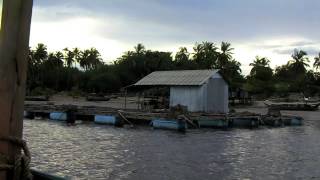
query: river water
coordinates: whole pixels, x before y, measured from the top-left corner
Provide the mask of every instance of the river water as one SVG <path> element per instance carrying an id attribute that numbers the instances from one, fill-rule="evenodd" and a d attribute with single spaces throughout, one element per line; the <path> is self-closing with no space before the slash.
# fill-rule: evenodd
<path id="1" fill-rule="evenodd" d="M 320 179 L 320 122 L 315 119 L 306 119 L 305 124 L 299 127 L 269 128 L 261 128 L 253 130 L 248 129 L 216 130 L 211 129 L 191 130 L 184 134 L 171 131 L 157 130 L 147 127 L 124 128 L 96 125 L 92 123 L 82 123 L 71 127 L 62 123 L 46 120 L 24 120 L 24 137 L 28 142 L 32 155 L 32 167 L 42 171 L 62 176 L 74 177 L 76 179 L 109 179 L 164 180 L 175 179 L 179 180 L 210 179 Z M 320 116 L 314 114 L 312 118 L 319 118 Z"/>

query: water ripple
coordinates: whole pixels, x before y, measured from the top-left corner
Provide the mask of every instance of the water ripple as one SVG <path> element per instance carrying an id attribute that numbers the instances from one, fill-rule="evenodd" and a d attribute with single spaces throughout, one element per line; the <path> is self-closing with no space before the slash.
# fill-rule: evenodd
<path id="1" fill-rule="evenodd" d="M 320 164 L 320 121 L 307 121 L 305 125 L 300 127 L 270 128 L 263 128 L 256 130 L 238 129 L 226 131 L 209 129 L 199 130 L 192 130 L 185 134 L 168 131 L 154 130 L 148 127 L 138 127 L 134 129 L 118 128 L 97 125 L 90 123 L 85 123 L 70 127 L 62 123 L 44 120 L 24 120 L 24 135 L 27 140 L 32 152 L 32 167 L 40 170 L 58 175 L 76 177 L 80 179 L 154 179 L 241 179 L 303 179 L 320 178 L 320 172 L 317 168 Z"/>

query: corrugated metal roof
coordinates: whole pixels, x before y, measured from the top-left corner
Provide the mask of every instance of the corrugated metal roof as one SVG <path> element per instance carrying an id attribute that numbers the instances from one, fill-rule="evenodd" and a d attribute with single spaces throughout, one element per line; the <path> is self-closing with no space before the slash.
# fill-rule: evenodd
<path id="1" fill-rule="evenodd" d="M 197 86 L 201 85 L 208 79 L 213 75 L 219 71 L 220 70 L 178 70 L 174 71 L 156 71 L 148 75 L 136 83 L 135 86 L 156 85 L 177 85 L 186 86 L 188 85 L 193 86 Z"/>

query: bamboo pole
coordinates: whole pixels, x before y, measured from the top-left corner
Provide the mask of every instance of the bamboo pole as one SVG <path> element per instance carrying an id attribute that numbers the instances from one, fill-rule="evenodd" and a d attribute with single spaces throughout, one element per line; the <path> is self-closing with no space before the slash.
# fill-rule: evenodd
<path id="1" fill-rule="evenodd" d="M 32 11 L 33 0 L 3 0 L 3 5 L 0 38 L 0 136 L 11 136 L 19 138 L 22 138 L 23 120 L 23 111 L 27 66 L 27 62 L 29 43 L 30 28 Z M 22 151 L 8 143 L 0 142 L 0 152 L 7 155 L 12 159 Z M 11 179 L 12 174 L 7 172 L 0 172 L 0 180 Z"/>

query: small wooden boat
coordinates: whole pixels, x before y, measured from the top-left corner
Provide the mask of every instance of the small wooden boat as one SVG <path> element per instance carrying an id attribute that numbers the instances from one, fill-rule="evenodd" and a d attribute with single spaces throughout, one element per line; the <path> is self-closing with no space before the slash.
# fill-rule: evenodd
<path id="1" fill-rule="evenodd" d="M 25 99 L 27 101 L 48 101 L 49 100 L 49 96 L 26 96 Z"/>
<path id="2" fill-rule="evenodd" d="M 268 107 L 272 109 L 283 110 L 289 110 L 294 111 L 292 110 L 301 111 L 316 111 L 320 105 L 320 103 L 265 103 Z"/>
<path id="3" fill-rule="evenodd" d="M 87 96 L 86 99 L 88 101 L 109 101 L 111 98 L 110 97 L 102 96 Z"/>
<path id="4" fill-rule="evenodd" d="M 69 180 L 72 178 L 69 178 L 61 177 L 49 174 L 42 172 L 32 169 L 31 168 L 31 172 L 33 176 L 33 180 Z"/>

